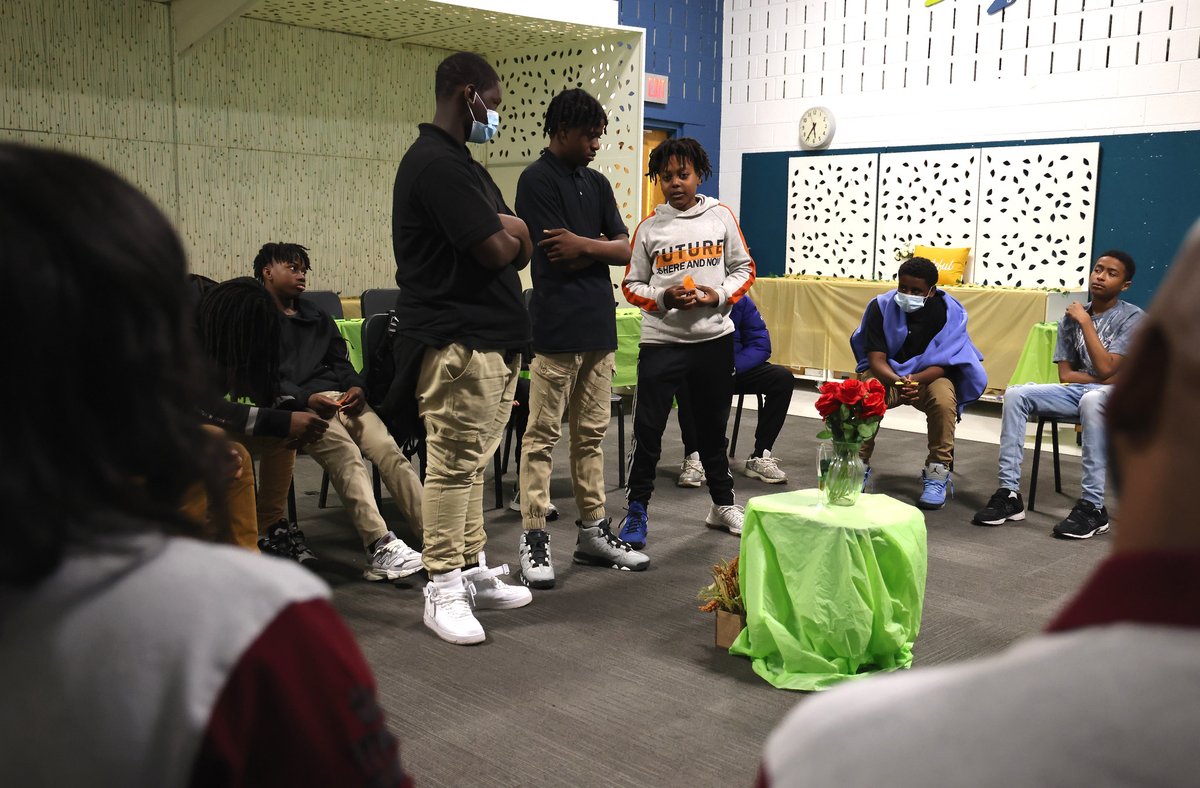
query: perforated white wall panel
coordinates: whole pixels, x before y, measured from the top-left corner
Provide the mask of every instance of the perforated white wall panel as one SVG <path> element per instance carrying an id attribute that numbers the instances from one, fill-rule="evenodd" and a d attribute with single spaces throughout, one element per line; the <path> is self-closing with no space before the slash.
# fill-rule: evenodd
<path id="1" fill-rule="evenodd" d="M 787 273 L 871 278 L 873 271 L 873 244 L 875 232 L 875 203 L 877 183 L 877 154 L 856 154 L 847 155 L 794 157 L 789 160 L 789 193 Z"/>
<path id="2" fill-rule="evenodd" d="M 893 276 L 898 265 L 894 252 L 908 244 L 941 247 L 972 247 L 975 241 L 980 152 L 974 148 L 903 153 L 880 154 L 880 162 L 875 276 L 882 279 Z"/>
<path id="3" fill-rule="evenodd" d="M 980 283 L 1030 287 L 1059 287 L 1075 289 L 1084 287 L 1091 262 L 1089 258 L 1094 220 L 1099 143 L 989 148 L 982 150 L 980 221 L 975 281 Z"/>
<path id="4" fill-rule="evenodd" d="M 611 177 L 625 216 L 635 218 L 641 119 L 641 34 L 487 12 L 420 0 L 331 3 L 265 0 L 254 8 L 260 18 L 236 19 L 177 61 L 172 55 L 168 5 L 130 0 L 4 0 L 0 12 L 0 137 L 66 148 L 105 162 L 149 193 L 176 221 L 195 271 L 220 279 L 250 273 L 250 262 L 262 242 L 285 240 L 309 245 L 315 267 L 309 286 L 354 295 L 367 288 L 393 285 L 390 214 L 392 183 L 399 160 L 417 135 L 417 124 L 433 118 L 433 72 L 447 50 L 380 39 L 386 37 L 480 50 L 495 63 L 507 62 L 505 120 L 499 143 L 472 151 L 495 168 L 498 182 L 515 184 L 515 176 L 541 149 L 540 119 L 545 100 L 572 80 L 592 89 L 610 111 L 610 128 L 598 165 Z M 519 51 L 526 59 L 519 79 L 514 59 Z"/>
<path id="5" fill-rule="evenodd" d="M 596 97 L 608 113 L 609 124 L 593 166 L 605 174 L 612 184 L 618 204 L 632 232 L 639 217 L 640 176 L 642 52 L 640 33 L 579 45 L 574 43 L 531 52 L 527 49 L 496 55 L 493 61 L 508 91 L 503 110 L 503 130 L 494 144 L 486 146 L 487 166 L 491 168 L 516 167 L 522 169 L 537 158 L 547 143 L 543 130 L 545 109 L 551 99 L 564 89 L 580 87 Z"/>
<path id="6" fill-rule="evenodd" d="M 427 0 L 339 0 L 335 2 L 319 2 L 315 0 L 259 0 L 245 16 L 273 22 L 456 51 L 467 50 L 488 53 L 516 41 L 528 48 L 561 46 L 564 40 L 577 41 L 608 37 L 612 30 L 600 27 L 465 7 Z M 536 13 L 522 8 L 521 13 Z"/>

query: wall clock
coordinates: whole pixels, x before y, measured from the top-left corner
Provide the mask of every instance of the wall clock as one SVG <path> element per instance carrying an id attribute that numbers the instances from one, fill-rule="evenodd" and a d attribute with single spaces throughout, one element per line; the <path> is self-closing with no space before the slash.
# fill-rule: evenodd
<path id="1" fill-rule="evenodd" d="M 835 121 L 832 113 L 826 107 L 811 107 L 803 113 L 801 118 L 800 141 L 802 149 L 813 150 L 827 148 L 831 143 L 835 129 Z"/>

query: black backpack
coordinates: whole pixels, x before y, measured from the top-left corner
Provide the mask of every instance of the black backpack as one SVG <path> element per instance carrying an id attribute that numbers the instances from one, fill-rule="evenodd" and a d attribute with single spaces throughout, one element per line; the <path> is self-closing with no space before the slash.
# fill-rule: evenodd
<path id="1" fill-rule="evenodd" d="M 366 352 L 362 373 L 366 386 L 367 401 L 372 407 L 378 410 L 386 397 L 395 375 L 394 347 L 399 325 L 395 310 L 390 310 L 386 313 L 373 315 L 365 321 L 362 333 L 362 339 Z"/>
<path id="2" fill-rule="evenodd" d="M 386 313 L 373 315 L 364 323 L 362 337 L 365 351 L 363 373 L 368 403 L 375 409 L 401 447 L 406 457 L 418 456 L 423 480 L 425 467 L 424 428 L 418 414 L 415 392 L 416 377 L 424 347 L 410 343 L 406 346 L 399 335 L 399 322 L 394 309 Z M 398 351 L 406 368 L 397 376 L 397 362 Z"/>

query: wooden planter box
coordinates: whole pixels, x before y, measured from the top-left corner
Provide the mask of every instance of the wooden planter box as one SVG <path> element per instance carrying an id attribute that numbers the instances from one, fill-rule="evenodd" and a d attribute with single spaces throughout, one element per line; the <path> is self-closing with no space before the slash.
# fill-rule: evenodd
<path id="1" fill-rule="evenodd" d="M 717 610 L 715 622 L 715 645 L 719 648 L 728 650 L 747 623 L 744 615 L 736 614 L 723 610 Z"/>

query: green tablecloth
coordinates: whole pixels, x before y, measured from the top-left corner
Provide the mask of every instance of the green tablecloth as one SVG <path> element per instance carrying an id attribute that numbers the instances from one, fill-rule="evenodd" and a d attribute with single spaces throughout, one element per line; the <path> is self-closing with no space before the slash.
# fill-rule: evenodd
<path id="1" fill-rule="evenodd" d="M 746 506 L 739 564 L 742 592 L 747 612 L 747 625 L 729 651 L 752 658 L 754 672 L 779 689 L 822 690 L 846 679 L 911 666 L 912 648 L 920 628 L 927 569 L 926 528 L 921 510 L 884 495 L 863 495 L 854 507 L 821 506 L 818 490 L 803 490 L 751 498 Z"/>
<path id="2" fill-rule="evenodd" d="M 361 333 L 364 319 L 334 319 L 341 336 L 345 339 L 350 360 L 356 370 L 361 372 L 363 365 L 363 349 Z"/>
<path id="3" fill-rule="evenodd" d="M 1060 383 L 1057 365 L 1052 359 L 1057 341 L 1057 322 L 1042 322 L 1031 327 L 1014 371 L 1008 383 L 1009 386 L 1031 383 L 1047 384 Z"/>
<path id="4" fill-rule="evenodd" d="M 618 346 L 615 355 L 615 370 L 612 385 L 616 387 L 628 387 L 637 385 L 637 361 L 639 353 L 640 333 L 642 310 L 635 308 L 616 309 L 616 322 Z"/>

